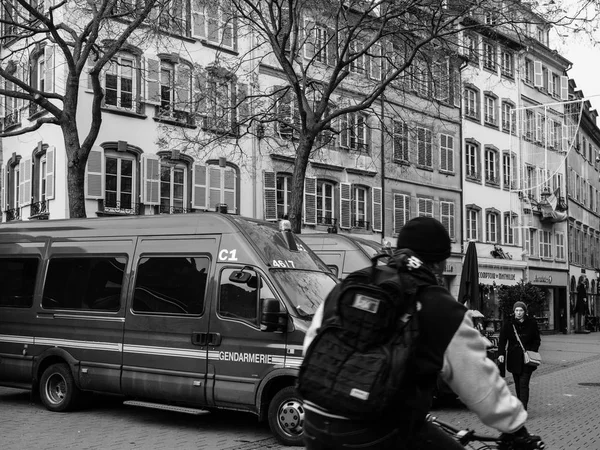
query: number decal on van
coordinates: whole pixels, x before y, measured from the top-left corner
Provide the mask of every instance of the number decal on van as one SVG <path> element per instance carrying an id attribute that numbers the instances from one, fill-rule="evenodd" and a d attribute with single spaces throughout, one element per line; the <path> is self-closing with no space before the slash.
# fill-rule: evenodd
<path id="1" fill-rule="evenodd" d="M 272 265 L 273 267 L 282 268 L 289 268 L 294 269 L 295 265 L 293 261 L 289 260 L 274 260 L 272 261 Z"/>
<path id="2" fill-rule="evenodd" d="M 237 249 L 230 250 L 224 249 L 222 249 L 219 253 L 217 258 L 221 261 L 238 261 L 236 254 L 237 250 Z"/>

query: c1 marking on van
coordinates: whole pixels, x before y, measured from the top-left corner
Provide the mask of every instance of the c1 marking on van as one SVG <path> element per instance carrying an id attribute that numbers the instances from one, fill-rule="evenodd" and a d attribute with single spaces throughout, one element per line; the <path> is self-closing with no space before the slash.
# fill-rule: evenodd
<path id="1" fill-rule="evenodd" d="M 236 254 L 237 250 L 237 249 L 230 250 L 226 249 L 222 249 L 219 253 L 217 258 L 221 261 L 238 261 Z"/>
<path id="2" fill-rule="evenodd" d="M 273 364 L 272 357 L 271 355 L 254 353 L 228 352 L 221 351 L 219 354 L 219 359 L 224 361 L 245 362 L 267 364 Z"/>
<path id="3" fill-rule="evenodd" d="M 284 268 L 289 268 L 294 269 L 295 265 L 293 261 L 291 260 L 274 260 L 272 261 L 272 265 L 273 267 Z"/>

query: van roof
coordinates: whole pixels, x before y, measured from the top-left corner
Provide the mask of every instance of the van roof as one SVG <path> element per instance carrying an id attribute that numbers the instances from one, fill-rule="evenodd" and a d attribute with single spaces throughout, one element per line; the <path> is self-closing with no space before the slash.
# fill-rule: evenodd
<path id="1" fill-rule="evenodd" d="M 62 235 L 70 235 L 76 230 L 80 236 L 120 236 L 132 234 L 139 235 L 155 235 L 159 229 L 163 234 L 187 234 L 235 231 L 252 223 L 275 227 L 277 225 L 266 222 L 234 215 L 230 215 L 214 212 L 169 215 L 102 217 L 75 219 L 57 219 L 46 221 L 25 221 L 4 223 L 0 225 L 0 235 L 13 233 L 21 235 L 46 236 L 58 237 Z"/>

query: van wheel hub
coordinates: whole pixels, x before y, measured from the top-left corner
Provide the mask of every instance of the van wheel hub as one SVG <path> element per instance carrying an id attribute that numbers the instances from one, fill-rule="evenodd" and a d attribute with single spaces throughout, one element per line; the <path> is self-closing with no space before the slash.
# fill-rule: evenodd
<path id="1" fill-rule="evenodd" d="M 295 435 L 299 434 L 303 431 L 304 417 L 304 408 L 301 402 L 295 400 L 291 400 L 281 405 L 278 416 L 281 428 L 290 434 Z"/>

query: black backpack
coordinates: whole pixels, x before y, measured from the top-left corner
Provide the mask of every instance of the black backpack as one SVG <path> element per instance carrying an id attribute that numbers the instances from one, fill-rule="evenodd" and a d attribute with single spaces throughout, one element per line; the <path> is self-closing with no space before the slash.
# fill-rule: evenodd
<path id="1" fill-rule="evenodd" d="M 386 413 L 390 407 L 398 407 L 397 399 L 404 397 L 403 391 L 415 388 L 407 379 L 418 336 L 418 322 L 414 317 L 416 310 L 416 294 L 422 284 L 409 273 L 413 270 L 420 270 L 421 261 L 412 254 L 405 253 L 393 256 L 393 263 L 386 265 L 377 265 L 378 259 L 391 256 L 384 254 L 375 256 L 372 260 L 372 266 L 352 273 L 333 289 L 325 300 L 323 321 L 314 339 L 308 348 L 300 369 L 297 388 L 301 397 L 316 404 L 332 413 L 356 420 L 375 420 Z"/>

